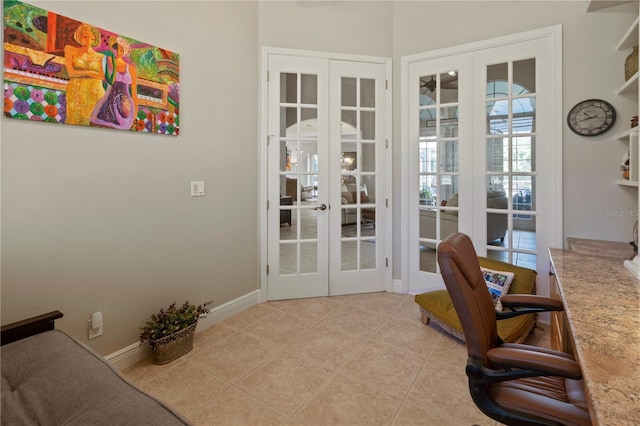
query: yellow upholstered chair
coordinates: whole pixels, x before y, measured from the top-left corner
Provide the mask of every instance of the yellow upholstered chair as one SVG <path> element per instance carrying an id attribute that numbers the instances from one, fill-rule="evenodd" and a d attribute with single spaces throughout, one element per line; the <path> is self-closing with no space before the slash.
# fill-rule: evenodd
<path id="1" fill-rule="evenodd" d="M 453 336 L 463 341 L 465 340 L 461 324 L 447 290 L 437 290 L 416 295 L 414 300 L 420 307 L 421 317 L 424 324 L 434 323 Z M 507 294 L 536 294 L 536 271 L 485 257 L 478 257 L 480 266 L 489 269 L 514 273 L 514 277 Z M 498 323 L 498 335 L 506 342 L 522 343 L 534 328 L 537 320 L 536 314 L 529 314 L 503 320 Z"/>

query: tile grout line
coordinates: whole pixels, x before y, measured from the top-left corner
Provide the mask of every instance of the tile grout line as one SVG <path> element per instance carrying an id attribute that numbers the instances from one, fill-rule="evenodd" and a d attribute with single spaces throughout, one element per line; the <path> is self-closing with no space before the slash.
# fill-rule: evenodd
<path id="1" fill-rule="evenodd" d="M 230 385 L 235 388 L 252 397 L 260 401 L 264 404 L 287 417 L 287 422 L 298 422 L 294 418 L 303 407 L 328 384 L 335 375 L 335 373 L 331 374 L 323 384 L 304 401 L 300 405 L 291 415 L 284 412 L 280 409 L 263 400 L 249 391 L 241 388 L 238 385 L 241 381 L 283 352 L 287 352 L 287 347 L 294 341 L 298 339 L 306 333 L 318 326 L 328 317 L 346 305 L 342 301 L 340 305 L 314 322 L 306 329 L 302 331 L 286 343 L 278 346 L 279 350 L 263 362 L 243 375 L 236 381 Z M 273 343 L 259 337 L 250 332 L 247 332 L 248 334 L 273 345 Z M 279 310 L 288 314 L 296 316 L 282 307 Z M 360 347 L 360 346 L 354 350 L 354 354 Z"/>
<path id="2" fill-rule="evenodd" d="M 306 407 L 308 403 L 316 397 L 323 389 L 327 387 L 330 382 L 337 376 L 342 367 L 348 363 L 349 359 L 353 357 L 367 341 L 364 338 L 360 345 L 355 348 L 349 356 L 334 369 L 332 371 L 328 376 L 327 380 L 305 399 L 295 411 L 293 415 L 291 416 L 291 420 L 296 421 L 295 417 L 302 409 Z M 301 421 L 300 421 L 300 423 L 307 424 Z"/>
<path id="3" fill-rule="evenodd" d="M 216 397 L 220 396 L 227 392 L 232 388 L 245 394 L 259 401 L 263 404 L 286 417 L 286 421 L 289 422 L 294 421 L 293 416 L 288 414 L 264 400 L 257 395 L 255 395 L 249 391 L 238 386 L 241 381 L 269 362 L 276 358 L 280 354 L 286 351 L 287 344 L 279 345 L 245 330 L 248 326 L 260 320 L 250 322 L 241 329 L 237 329 L 237 334 L 244 333 L 270 345 L 276 346 L 279 348 L 273 354 L 257 365 L 233 381 L 222 378 L 225 382 L 231 385 L 223 391 L 219 393 Z M 298 338 L 306 332 L 302 330 L 302 332 L 290 340 L 292 341 Z M 271 307 L 281 312 L 290 313 L 280 308 Z M 218 377 L 219 376 L 207 369 L 205 369 Z M 204 404 L 197 409 L 199 410 L 203 408 Z M 215 398 L 211 398 L 209 401 L 213 400 Z M 313 328 L 314 324 L 309 329 Z M 196 409 L 193 414 L 197 411 Z M 203 364 L 197 363 L 199 365 Z"/>
<path id="4" fill-rule="evenodd" d="M 379 328 L 385 322 L 387 318 L 385 320 L 381 321 L 376 328 L 372 329 L 365 338 L 363 338 L 361 343 L 334 369 L 325 382 L 304 401 L 301 404 L 291 417 L 291 421 L 299 422 L 295 418 L 307 405 L 312 400 L 334 379 L 349 362 L 362 347 L 365 346 L 373 334 L 373 332 Z M 349 336 L 353 336 L 338 330 L 336 331 Z M 319 321 L 316 325 L 320 324 L 323 321 Z M 301 420 L 300 423 L 307 424 L 302 421 Z M 327 328 L 331 329 L 333 328 L 329 327 Z M 334 312 L 338 310 L 337 308 Z"/>
<path id="5" fill-rule="evenodd" d="M 407 388 L 406 392 L 392 420 L 391 425 L 395 425 L 397 421 L 398 417 L 402 411 L 411 392 L 420 374 L 428 363 L 437 347 L 442 340 L 443 333 L 440 331 L 434 344 L 422 363 L 420 367 L 413 378 L 413 379 Z M 429 327 L 426 324 L 425 327 Z"/>
<path id="6" fill-rule="evenodd" d="M 355 383 L 371 385 L 371 391 L 392 395 L 399 400 L 395 412 L 389 410 L 386 424 L 396 425 L 409 403 L 422 405 L 409 397 L 416 387 L 420 376 L 431 362 L 437 359 L 438 348 L 442 346 L 445 336 L 443 331 L 439 330 L 431 346 L 425 353 L 423 360 L 415 363 L 415 373 L 412 377 L 404 373 L 399 376 L 410 380 L 403 379 L 404 385 L 395 393 L 389 393 L 384 386 L 385 381 L 370 382 L 351 374 L 346 374 L 346 368 L 357 356 L 362 355 L 365 346 L 373 344 L 382 346 L 403 348 L 415 353 L 419 346 L 399 346 L 383 339 L 381 334 L 386 325 L 390 326 L 396 320 L 413 319 L 408 310 L 413 304 L 408 303 L 408 299 L 399 297 L 397 304 L 390 299 L 380 300 L 365 298 L 363 303 L 347 297 L 334 306 L 325 304 L 320 307 L 328 309 L 315 310 L 318 305 L 307 305 L 323 316 L 313 318 L 300 331 L 280 344 L 255 334 L 250 330 L 259 321 L 278 312 L 297 317 L 305 314 L 305 304 L 284 303 L 259 311 L 260 318 L 247 322 L 240 328 L 225 325 L 234 332 L 218 340 L 214 338 L 208 342 L 223 346 L 225 341 L 233 336 L 243 334 L 268 344 L 275 351 L 256 365 L 233 380 L 229 380 L 211 371 L 206 363 L 201 363 L 187 357 L 184 362 L 202 369 L 223 383 L 226 387 L 210 397 L 184 415 L 191 418 L 204 410 L 206 405 L 230 391 L 238 391 L 256 400 L 263 406 L 273 410 L 274 415 L 282 416 L 282 424 L 307 424 L 314 421 L 312 417 L 296 420 L 315 398 L 327 389 L 335 378 L 342 376 Z M 339 334 L 349 337 L 354 346 L 344 344 L 339 338 L 331 346 L 330 352 L 341 349 L 339 356 L 331 356 L 323 362 L 316 361 L 312 351 L 310 356 L 301 358 L 310 361 L 312 365 L 325 368 L 326 372 L 313 378 L 311 382 L 305 382 L 305 393 L 310 392 L 307 398 L 292 407 L 290 403 L 282 405 L 287 411 L 263 400 L 249 389 L 245 389 L 239 386 L 243 380 L 267 364 L 286 354 L 292 355 L 297 360 L 294 344 L 306 335 L 313 337 L 314 330 L 320 327 L 325 327 L 322 333 Z M 363 327 L 349 328 L 350 333 L 340 329 L 340 322 L 345 320 L 336 314 L 342 309 L 357 309 L 372 315 L 368 319 L 380 317 L 380 321 L 371 328 Z M 187 364 L 177 364 L 154 376 L 158 377 Z M 335 313 L 337 317 L 333 322 L 335 327 L 325 325 L 325 321 Z M 440 411 L 428 409 L 431 413 L 442 415 Z M 321 383 L 312 387 L 308 383 Z M 278 327 L 277 322 L 272 321 L 274 327 Z M 265 398 L 271 394 L 263 394 Z"/>

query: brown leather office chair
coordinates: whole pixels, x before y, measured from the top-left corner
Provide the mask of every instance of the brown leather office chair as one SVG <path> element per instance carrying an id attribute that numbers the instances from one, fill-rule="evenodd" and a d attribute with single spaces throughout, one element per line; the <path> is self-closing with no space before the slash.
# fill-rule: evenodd
<path id="1" fill-rule="evenodd" d="M 502 297 L 502 306 L 511 310 L 496 312 L 482 275 L 475 250 L 469 236 L 457 232 L 442 241 L 438 248 L 438 260 L 442 275 L 465 334 L 468 356 L 466 371 L 473 400 L 480 410 L 488 416 L 502 423 L 512 425 L 592 425 L 585 397 L 580 366 L 569 354 L 528 345 L 503 343 L 497 334 L 496 320 L 502 317 L 510 317 L 526 313 L 554 310 L 562 310 L 562 301 L 534 295 L 508 295 Z"/>

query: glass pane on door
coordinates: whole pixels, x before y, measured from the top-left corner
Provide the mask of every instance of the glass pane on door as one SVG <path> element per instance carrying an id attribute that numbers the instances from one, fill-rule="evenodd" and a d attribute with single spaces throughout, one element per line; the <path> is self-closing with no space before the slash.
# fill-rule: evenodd
<path id="1" fill-rule="evenodd" d="M 487 158 L 486 162 L 487 190 L 486 206 L 487 246 L 487 256 L 522 266 L 535 268 L 535 263 L 537 251 L 535 198 L 536 180 L 536 141 L 535 137 L 536 127 L 535 58 L 487 66 L 486 121 L 487 125 L 486 148 Z"/>
<path id="2" fill-rule="evenodd" d="M 459 161 L 459 70 L 449 70 L 436 74 L 423 75 L 419 79 L 419 104 L 418 108 L 419 120 L 418 160 L 419 164 L 418 188 L 419 194 L 417 207 L 419 214 L 419 271 L 437 273 L 436 248 L 438 243 L 449 235 L 458 231 L 458 194 L 459 190 L 458 177 L 460 172 Z"/>
<path id="3" fill-rule="evenodd" d="M 318 193 L 318 93 L 318 79 L 316 75 L 301 73 L 280 73 L 280 130 L 279 134 L 280 152 L 280 263 L 279 275 L 314 273 L 318 271 L 318 211 L 314 209 Z"/>
<path id="4" fill-rule="evenodd" d="M 375 143 L 362 143 L 361 148 L 361 171 L 366 173 L 367 172 L 375 172 L 376 158 Z"/>
<path id="5" fill-rule="evenodd" d="M 341 120 L 341 154 L 340 158 L 341 190 L 341 233 L 340 238 L 341 260 L 340 271 L 355 271 L 376 268 L 376 158 L 375 154 L 377 109 L 376 103 L 375 80 L 366 78 L 342 77 L 340 112 Z"/>

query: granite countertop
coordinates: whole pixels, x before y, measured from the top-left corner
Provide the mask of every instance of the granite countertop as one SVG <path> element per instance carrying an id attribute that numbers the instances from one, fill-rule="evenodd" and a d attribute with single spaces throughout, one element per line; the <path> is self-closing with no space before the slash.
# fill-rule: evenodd
<path id="1" fill-rule="evenodd" d="M 595 413 L 594 423 L 602 425 L 637 425 L 640 418 L 640 281 L 633 278 L 623 265 L 623 260 L 628 259 L 626 243 L 616 243 L 603 241 L 571 239 L 570 244 L 573 250 L 549 249 L 575 348 L 576 357 L 581 364 L 590 402 Z M 610 256 L 603 256 L 604 251 Z M 617 255 L 611 256 L 612 251 Z"/>

